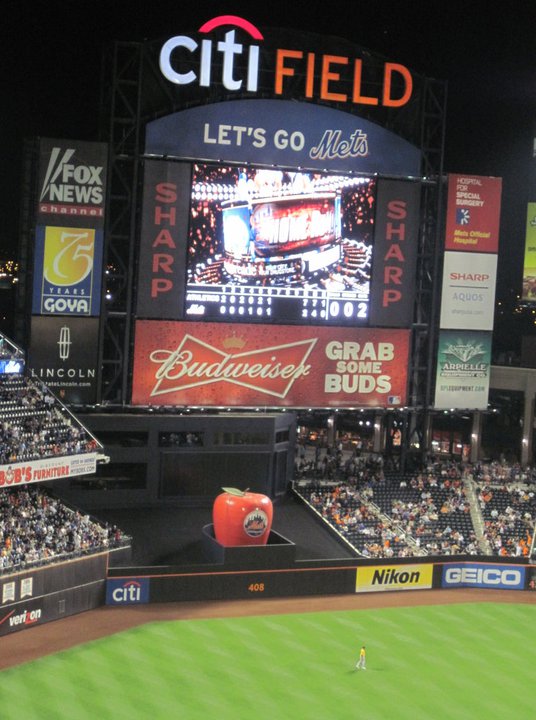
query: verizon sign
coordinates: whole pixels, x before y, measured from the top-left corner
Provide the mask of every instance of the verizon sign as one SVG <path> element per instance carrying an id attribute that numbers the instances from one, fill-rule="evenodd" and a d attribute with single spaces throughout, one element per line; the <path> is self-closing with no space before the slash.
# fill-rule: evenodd
<path id="1" fill-rule="evenodd" d="M 406 396 L 409 332 L 404 330 L 306 328 L 290 326 L 269 326 L 153 321 L 137 321 L 132 404 L 255 407 L 259 406 L 320 407 L 340 406 L 349 407 L 369 406 L 374 407 L 400 406 L 405 404 Z"/>

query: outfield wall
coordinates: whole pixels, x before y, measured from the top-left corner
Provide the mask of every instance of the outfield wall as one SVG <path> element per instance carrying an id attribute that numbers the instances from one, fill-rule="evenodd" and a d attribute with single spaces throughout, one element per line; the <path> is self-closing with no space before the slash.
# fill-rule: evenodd
<path id="1" fill-rule="evenodd" d="M 22 629 L 65 617 L 101 606 L 104 602 L 109 553 L 104 552 L 50 565 L 44 565 L 21 571 L 0 576 L 0 637 Z"/>
<path id="2" fill-rule="evenodd" d="M 536 579 L 536 566 L 527 565 L 525 561 L 493 562 L 488 559 L 455 559 L 446 561 L 442 558 L 405 561 L 394 560 L 389 562 L 377 560 L 360 563 L 338 561 L 326 562 L 296 562 L 293 567 L 260 569 L 226 569 L 225 566 L 197 568 L 117 568 L 109 573 L 106 592 L 106 604 L 113 605 L 171 602 L 247 599 L 398 591 L 409 592 L 413 590 L 465 588 L 499 589 L 524 591 L 533 589 Z"/>

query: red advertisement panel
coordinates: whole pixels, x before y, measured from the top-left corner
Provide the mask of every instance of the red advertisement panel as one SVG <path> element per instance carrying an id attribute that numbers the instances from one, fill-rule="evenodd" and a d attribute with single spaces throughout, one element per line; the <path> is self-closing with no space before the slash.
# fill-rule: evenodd
<path id="1" fill-rule="evenodd" d="M 421 189 L 419 184 L 414 182 L 387 180 L 378 180 L 378 188 L 373 269 L 371 288 L 371 305 L 370 320 L 372 325 L 386 327 L 407 327 L 411 324 L 413 312 L 415 285 L 415 275 L 419 230 L 420 196 Z"/>
<path id="2" fill-rule="evenodd" d="M 188 213 L 190 198 L 190 166 L 185 164 L 146 160 L 144 166 L 144 182 L 137 297 L 137 316 L 149 318 L 178 319 L 182 317 L 184 294 L 184 259 L 186 251 L 185 243 L 188 225 Z"/>
<path id="3" fill-rule="evenodd" d="M 409 331 L 388 329 L 360 329 L 282 326 L 246 325 L 160 321 L 137 321 L 136 331 L 132 403 L 148 405 L 263 407 L 393 407 L 406 405 Z"/>
<path id="4" fill-rule="evenodd" d="M 458 251 L 496 253 L 498 247 L 502 182 L 502 178 L 460 175 L 449 175 L 448 186 L 448 198 L 445 249 Z"/>

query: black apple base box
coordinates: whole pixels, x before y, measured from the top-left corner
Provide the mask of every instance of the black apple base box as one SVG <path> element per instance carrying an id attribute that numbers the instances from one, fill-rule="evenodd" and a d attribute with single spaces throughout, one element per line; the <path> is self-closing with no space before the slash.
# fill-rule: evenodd
<path id="1" fill-rule="evenodd" d="M 208 524 L 203 527 L 203 549 L 208 561 L 224 565 L 229 568 L 251 569 L 260 568 L 264 569 L 292 567 L 295 563 L 296 545 L 275 531 L 271 530 L 266 545 L 236 546 L 224 546 L 217 541 L 215 537 L 213 524 Z"/>

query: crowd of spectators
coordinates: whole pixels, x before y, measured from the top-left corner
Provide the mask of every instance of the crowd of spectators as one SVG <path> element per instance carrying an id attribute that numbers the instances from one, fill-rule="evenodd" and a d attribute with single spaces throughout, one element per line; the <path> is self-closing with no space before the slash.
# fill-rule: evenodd
<path id="1" fill-rule="evenodd" d="M 37 460 L 60 455 L 72 455 L 96 451 L 100 446 L 94 437 L 68 412 L 48 389 L 38 381 L 22 374 L 0 374 L 0 465 Z"/>
<path id="2" fill-rule="evenodd" d="M 297 447 L 297 455 L 295 461 L 295 479 L 303 478 L 327 480 L 341 479 L 350 484 L 361 484 L 369 482 L 379 482 L 384 479 L 383 468 L 383 458 L 381 454 L 367 453 L 362 454 L 358 451 L 344 452 L 342 444 L 335 446 L 328 446 L 323 449 L 317 445 L 312 453 L 306 452 L 306 446 L 302 444 Z"/>
<path id="3" fill-rule="evenodd" d="M 536 502 L 534 489 L 524 485 L 493 486 L 486 483 L 481 485 L 478 496 L 485 526 L 485 532 L 491 547 L 493 551 L 501 556 L 527 557 L 530 551 L 536 518 Z"/>
<path id="4" fill-rule="evenodd" d="M 415 539 L 416 544 L 428 555 L 443 555 L 478 554 L 479 547 L 471 518 L 471 507 L 460 471 L 452 464 L 449 468 L 442 467 L 439 472 L 431 468 L 424 472 L 402 477 L 399 481 L 398 485 L 383 494 L 382 506 L 404 531 Z"/>
<path id="5" fill-rule="evenodd" d="M 24 488 L 0 490 L 0 572 L 10 572 L 37 564 L 56 562 L 85 554 L 101 551 L 125 545 L 130 540 L 114 525 L 106 525 L 100 524 L 89 516 L 69 507 L 40 487 L 28 486 Z"/>
<path id="6" fill-rule="evenodd" d="M 418 472 L 404 474 L 396 471 L 385 472 L 381 456 L 370 454 L 343 453 L 342 449 L 332 448 L 319 452 L 317 448 L 307 456 L 299 450 L 296 457 L 295 490 L 346 540 L 355 547 L 359 554 L 368 557 L 439 556 L 452 555 L 491 555 L 525 557 L 530 555 L 536 516 L 536 469 L 503 463 L 475 464 L 450 462 L 430 462 Z"/>
<path id="7" fill-rule="evenodd" d="M 318 484 L 303 490 L 307 500 L 312 506 L 347 542 L 358 550 L 360 554 L 366 557 L 405 557 L 417 555 L 415 544 L 408 544 L 405 533 L 401 532 L 394 521 L 383 515 L 371 501 L 373 493 L 372 488 L 366 487 L 358 491 L 356 486 L 338 482 L 333 487 L 324 488 Z"/>
<path id="8" fill-rule="evenodd" d="M 48 563 L 124 545 L 130 541 L 117 527 L 99 523 L 85 514 L 70 508 L 43 488 L 35 485 L 16 488 L 0 489 L 0 573 L 9 572 L 37 564 Z M 77 455 L 103 449 L 98 442 L 42 383 L 24 372 L 24 355 L 16 346 L 0 333 L 0 466 L 34 461 L 58 456 Z"/>
<path id="9" fill-rule="evenodd" d="M 510 463 L 494 461 L 487 463 L 478 462 L 472 465 L 468 466 L 468 470 L 476 482 L 495 484 L 493 485 L 508 483 L 536 483 L 536 467 L 523 467 L 518 463 Z"/>

